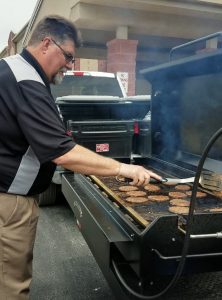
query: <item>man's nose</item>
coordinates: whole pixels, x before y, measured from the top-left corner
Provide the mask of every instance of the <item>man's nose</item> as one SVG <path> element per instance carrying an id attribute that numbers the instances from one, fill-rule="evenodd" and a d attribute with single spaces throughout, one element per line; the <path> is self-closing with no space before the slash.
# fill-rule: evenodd
<path id="1" fill-rule="evenodd" d="M 67 62 L 66 65 L 65 65 L 68 70 L 70 70 L 74 69 L 74 62 L 73 64 L 71 60 L 70 62 Z"/>

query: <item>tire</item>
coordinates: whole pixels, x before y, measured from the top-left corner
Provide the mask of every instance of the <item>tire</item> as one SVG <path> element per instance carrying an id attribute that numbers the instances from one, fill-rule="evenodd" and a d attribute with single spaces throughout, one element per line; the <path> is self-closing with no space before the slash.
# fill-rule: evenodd
<path id="1" fill-rule="evenodd" d="M 40 194 L 39 193 L 38 202 L 39 206 L 55 205 L 60 189 L 60 185 L 59 185 L 52 183 L 51 183 L 47 190 Z"/>

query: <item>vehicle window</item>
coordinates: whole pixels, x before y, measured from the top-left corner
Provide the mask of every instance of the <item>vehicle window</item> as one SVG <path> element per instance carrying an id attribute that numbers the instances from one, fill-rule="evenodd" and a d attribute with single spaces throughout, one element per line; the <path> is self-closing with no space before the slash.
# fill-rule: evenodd
<path id="1" fill-rule="evenodd" d="M 117 96 L 121 97 L 122 95 L 118 82 L 115 78 L 109 78 L 86 76 L 65 76 L 62 83 L 59 85 L 51 85 L 52 94 L 55 99 L 58 97 L 72 95 L 93 95 L 108 96 L 106 95 L 113 96 Z"/>

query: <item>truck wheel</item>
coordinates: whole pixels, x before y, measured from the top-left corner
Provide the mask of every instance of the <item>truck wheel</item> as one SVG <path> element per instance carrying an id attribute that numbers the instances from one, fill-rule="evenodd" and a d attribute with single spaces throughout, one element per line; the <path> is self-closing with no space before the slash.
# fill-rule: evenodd
<path id="1" fill-rule="evenodd" d="M 57 184 L 51 183 L 47 190 L 40 194 L 38 200 L 39 206 L 54 205 L 56 201 L 59 192 L 60 186 L 60 185 L 58 186 Z"/>

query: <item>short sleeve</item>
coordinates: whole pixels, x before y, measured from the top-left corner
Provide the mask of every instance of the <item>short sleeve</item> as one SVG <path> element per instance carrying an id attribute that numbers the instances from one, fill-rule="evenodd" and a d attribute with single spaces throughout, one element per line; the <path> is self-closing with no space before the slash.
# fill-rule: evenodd
<path id="1" fill-rule="evenodd" d="M 17 120 L 27 140 L 41 163 L 50 161 L 64 154 L 73 148 L 75 144 L 71 137 L 66 134 L 66 129 L 60 117 L 57 107 L 51 94 L 43 84 L 30 80 L 20 81 L 19 85 L 22 96 L 18 98 L 21 103 L 17 103 Z"/>

